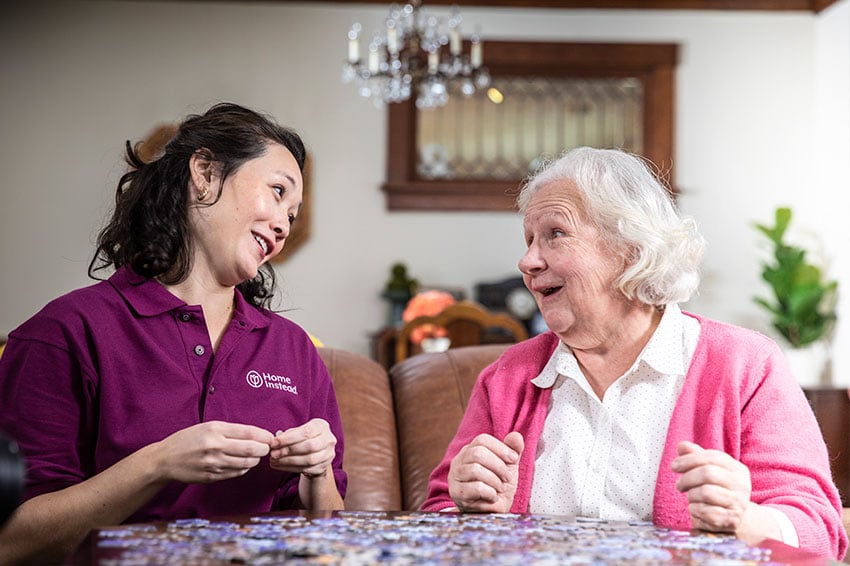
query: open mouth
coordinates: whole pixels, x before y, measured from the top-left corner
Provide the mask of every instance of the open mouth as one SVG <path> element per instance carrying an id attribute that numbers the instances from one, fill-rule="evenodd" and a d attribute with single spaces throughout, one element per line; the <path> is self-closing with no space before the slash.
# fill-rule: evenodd
<path id="1" fill-rule="evenodd" d="M 547 297 L 557 292 L 562 287 L 550 287 L 545 289 L 544 288 L 541 292 L 541 293 L 544 297 Z"/>
<path id="2" fill-rule="evenodd" d="M 261 237 L 257 235 L 254 235 L 254 239 L 258 242 L 262 249 L 264 255 L 268 255 L 269 251 L 269 246 L 267 242 Z"/>

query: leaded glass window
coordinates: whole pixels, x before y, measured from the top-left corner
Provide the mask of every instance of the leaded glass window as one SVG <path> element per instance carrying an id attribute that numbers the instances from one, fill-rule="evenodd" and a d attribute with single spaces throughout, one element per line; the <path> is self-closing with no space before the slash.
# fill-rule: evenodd
<path id="1" fill-rule="evenodd" d="M 518 179 L 533 173 L 542 161 L 558 155 L 562 151 L 579 146 L 614 147 L 642 154 L 643 92 L 641 82 L 633 78 L 591 78 L 504 77 L 494 79 L 489 90 L 481 91 L 470 97 L 452 96 L 444 107 L 420 111 L 417 116 L 417 175 L 424 179 Z"/>
<path id="2" fill-rule="evenodd" d="M 484 62 L 490 72 L 492 89 L 467 98 L 453 93 L 445 107 L 418 110 L 412 102 L 395 103 L 388 106 L 387 178 L 383 186 L 389 210 L 514 210 L 517 189 L 541 162 L 576 146 L 615 147 L 643 155 L 668 175 L 663 180 L 675 194 L 673 150 L 675 68 L 679 54 L 676 44 L 622 43 L 584 43 L 485 41 Z"/>

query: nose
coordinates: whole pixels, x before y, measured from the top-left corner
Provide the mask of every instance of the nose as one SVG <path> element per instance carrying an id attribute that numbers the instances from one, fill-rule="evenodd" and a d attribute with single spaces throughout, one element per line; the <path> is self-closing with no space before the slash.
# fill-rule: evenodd
<path id="1" fill-rule="evenodd" d="M 289 236 L 291 226 L 288 213 L 284 213 L 276 215 L 272 223 L 272 229 L 275 235 L 276 240 L 282 240 Z"/>
<path id="2" fill-rule="evenodd" d="M 520 259 L 518 263 L 518 267 L 521 272 L 528 275 L 539 272 L 545 269 L 546 265 L 539 248 L 534 242 L 527 249 L 524 255 Z"/>

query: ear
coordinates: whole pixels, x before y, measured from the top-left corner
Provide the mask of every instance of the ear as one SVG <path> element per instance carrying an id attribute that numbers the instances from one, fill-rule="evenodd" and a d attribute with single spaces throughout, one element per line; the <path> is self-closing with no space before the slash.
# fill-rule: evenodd
<path id="1" fill-rule="evenodd" d="M 213 174 L 213 163 L 209 156 L 209 152 L 205 149 L 199 149 L 194 152 L 190 158 L 189 165 L 190 176 L 195 186 L 199 188 L 209 187 Z"/>

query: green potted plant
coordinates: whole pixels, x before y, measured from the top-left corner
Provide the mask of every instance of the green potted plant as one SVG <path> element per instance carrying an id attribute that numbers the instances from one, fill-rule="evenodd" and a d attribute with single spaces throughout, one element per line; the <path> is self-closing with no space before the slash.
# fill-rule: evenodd
<path id="1" fill-rule="evenodd" d="M 805 249 L 787 242 L 785 236 L 792 217 L 792 210 L 786 206 L 775 210 L 775 224 L 771 226 L 755 222 L 755 228 L 773 244 L 772 258 L 762 264 L 761 278 L 772 288 L 773 296 L 769 299 L 754 296 L 754 301 L 770 313 L 772 325 L 787 343 L 786 354 L 799 381 L 805 380 L 803 367 L 812 369 L 816 374 L 813 379 L 818 382 L 826 359 L 826 338 L 836 318 L 835 301 L 838 283 L 827 279 L 821 267 L 810 262 Z M 796 370 L 790 353 L 796 350 L 807 350 L 820 357 L 819 361 L 810 359 L 800 363 L 804 366 Z"/>
<path id="2" fill-rule="evenodd" d="M 404 263 L 398 262 L 391 266 L 390 278 L 386 283 L 382 292 L 381 296 L 389 301 L 391 306 L 388 321 L 388 326 L 400 326 L 402 323 L 402 314 L 408 302 L 416 293 L 419 287 L 418 281 L 408 275 L 407 267 Z"/>

